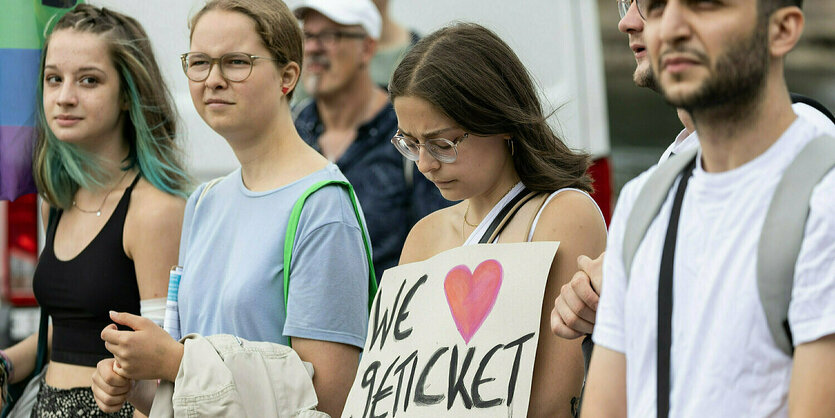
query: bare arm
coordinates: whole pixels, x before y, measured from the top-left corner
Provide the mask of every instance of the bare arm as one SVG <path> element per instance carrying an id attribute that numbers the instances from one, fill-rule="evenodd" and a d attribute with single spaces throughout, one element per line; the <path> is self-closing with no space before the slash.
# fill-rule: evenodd
<path id="1" fill-rule="evenodd" d="M 312 363 L 314 368 L 313 384 L 319 401 L 318 410 L 326 413 L 333 417 L 341 416 L 352 384 L 358 368 L 360 350 L 356 347 L 344 344 L 292 337 L 291 342 L 293 348 L 302 360 Z"/>
<path id="2" fill-rule="evenodd" d="M 551 268 L 546 286 L 541 315 L 540 336 L 534 369 L 529 416 L 569 417 L 571 412 L 571 398 L 579 397 L 583 376 L 583 359 L 580 339 L 571 341 L 561 338 L 555 338 L 551 333 L 550 320 L 553 303 L 563 285 L 568 284 L 576 270 L 576 261 L 580 255 L 587 254 L 596 256 L 604 250 L 606 238 L 605 224 L 591 200 L 584 195 L 576 192 L 564 192 L 554 198 L 544 209 L 533 237 L 533 241 L 560 241 L 560 245 Z"/>
<path id="3" fill-rule="evenodd" d="M 106 348 L 115 355 L 115 361 L 111 359 L 100 362 L 93 376 L 92 388 L 99 407 L 106 412 L 117 412 L 129 396 L 140 411 L 148 412 L 154 393 L 149 388 L 151 383 L 138 380 L 164 378 L 172 381 L 176 375 L 182 355 L 183 347 L 158 326 L 147 319 L 125 313 L 111 313 L 111 320 L 129 326 L 135 331 L 118 331 L 114 325 L 110 325 L 103 330 L 102 335 Z M 125 252 L 134 262 L 140 298 L 144 300 L 164 297 L 167 292 L 169 267 L 178 263 L 178 253 L 185 203 L 183 199 L 159 191 L 142 179 L 133 194 L 125 225 L 124 242 Z M 137 379 L 132 384 L 129 379 Z"/>
<path id="4" fill-rule="evenodd" d="M 13 366 L 13 371 L 14 375 L 11 378 L 10 383 L 15 383 L 22 380 L 34 370 L 36 358 L 37 350 L 38 333 L 37 332 L 4 351 L 11 362 Z"/>
<path id="5" fill-rule="evenodd" d="M 799 345 L 795 349 L 789 396 L 789 416 L 794 417 L 830 417 L 835 416 L 835 333 L 815 341 Z"/>
<path id="6" fill-rule="evenodd" d="M 598 417 L 613 418 L 626 417 L 626 362 L 624 354 L 606 348 L 598 345 L 594 348 L 583 402 L 582 413 L 582 418 L 594 418 Z"/>
<path id="7" fill-rule="evenodd" d="M 133 260 L 141 299 L 164 298 L 167 292 L 169 271 L 171 266 L 177 265 L 180 236 L 186 200 L 161 192 L 142 179 L 133 195 L 126 221 L 124 244 L 126 252 Z"/>

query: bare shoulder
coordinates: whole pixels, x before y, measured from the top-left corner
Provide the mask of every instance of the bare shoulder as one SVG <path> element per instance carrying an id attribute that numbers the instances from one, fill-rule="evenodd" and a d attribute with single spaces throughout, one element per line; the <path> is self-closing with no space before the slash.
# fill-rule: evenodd
<path id="1" fill-rule="evenodd" d="M 461 203 L 438 210 L 424 217 L 413 226 L 405 241 L 399 264 L 406 264 L 425 260 L 447 249 L 460 245 L 456 240 L 451 239 L 455 228 L 452 219 L 460 219 L 462 210 Z"/>
<path id="2" fill-rule="evenodd" d="M 181 227 L 186 202 L 184 198 L 163 192 L 152 185 L 146 179 L 141 178 L 135 187 L 130 198 L 130 204 L 126 223 L 141 230 L 153 230 L 175 228 L 178 235 Z"/>
<path id="3" fill-rule="evenodd" d="M 589 195 L 575 190 L 566 190 L 554 196 L 543 209 L 534 234 L 533 240 L 547 240 L 581 242 L 587 243 L 593 247 L 605 246 L 606 232 L 605 222 L 598 208 Z"/>

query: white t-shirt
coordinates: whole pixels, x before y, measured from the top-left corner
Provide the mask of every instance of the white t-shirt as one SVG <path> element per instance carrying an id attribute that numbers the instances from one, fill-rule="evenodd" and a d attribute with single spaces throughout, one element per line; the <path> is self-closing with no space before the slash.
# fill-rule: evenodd
<path id="1" fill-rule="evenodd" d="M 721 173 L 706 173 L 698 163 L 687 189 L 681 212 L 674 270 L 674 301 L 672 325 L 670 417 L 761 417 L 786 416 L 792 359 L 776 346 L 769 331 L 757 289 L 755 264 L 760 231 L 768 205 L 783 171 L 804 145 L 824 132 L 803 118 L 798 118 L 766 152 L 739 168 Z M 675 188 L 671 191 L 635 255 L 628 287 L 622 257 L 622 247 L 625 222 L 652 168 L 624 186 L 612 222 L 604 265 L 604 283 L 593 337 L 596 344 L 625 354 L 627 375 L 627 408 L 630 417 L 655 417 L 656 411 L 657 289 L 661 255 Z M 833 170 L 814 189 L 804 239 L 797 262 L 789 319 L 795 346 L 835 333 L 835 175 Z"/>

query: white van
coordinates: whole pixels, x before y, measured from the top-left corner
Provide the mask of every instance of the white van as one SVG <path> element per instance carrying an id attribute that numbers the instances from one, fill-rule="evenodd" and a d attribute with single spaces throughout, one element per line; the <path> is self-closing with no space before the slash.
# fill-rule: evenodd
<path id="1" fill-rule="evenodd" d="M 513 48 L 541 86 L 546 107 L 556 111 L 552 122 L 570 147 L 590 152 L 596 161 L 590 172 L 595 180 L 595 198 L 609 221 L 613 183 L 608 157 L 610 152 L 603 60 L 596 1 L 560 0 L 529 0 L 521 1 L 493 0 L 390 0 L 393 17 L 424 35 L 452 21 L 469 21 L 479 23 L 493 30 Z M 228 145 L 205 124 L 193 108 L 179 57 L 189 49 L 187 20 L 204 4 L 202 0 L 144 0 L 140 1 L 94 0 L 88 3 L 109 7 L 137 18 L 149 34 L 157 58 L 182 120 L 180 127 L 185 139 L 184 146 L 190 171 L 201 182 L 236 169 L 237 163 Z M 34 271 L 36 249 L 29 244 L 38 241 L 36 232 L 37 204 L 32 197 L 10 206 L 0 201 L 0 287 L 4 295 L 2 304 L 13 307 L 11 336 L 14 341 L 33 332 L 37 325 L 37 309 L 16 309 L 34 302 L 31 292 L 31 275 Z"/>

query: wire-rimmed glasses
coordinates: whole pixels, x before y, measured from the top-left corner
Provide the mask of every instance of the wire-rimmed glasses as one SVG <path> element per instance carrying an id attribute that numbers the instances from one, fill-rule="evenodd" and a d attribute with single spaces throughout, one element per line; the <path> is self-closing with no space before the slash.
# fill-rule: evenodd
<path id="1" fill-rule="evenodd" d="M 633 3 L 637 3 L 638 12 L 642 19 L 646 19 L 644 17 L 643 11 L 641 7 L 642 5 L 640 1 L 636 0 L 616 0 L 617 5 L 620 19 L 624 18 L 628 12 L 632 4 Z"/>
<path id="2" fill-rule="evenodd" d="M 208 54 L 200 52 L 191 52 L 180 55 L 184 73 L 191 80 L 197 82 L 205 81 L 208 77 L 213 66 L 217 64 L 220 69 L 222 77 L 227 80 L 233 82 L 239 82 L 248 78 L 252 71 L 254 60 L 261 59 L 273 61 L 278 61 L 277 59 L 253 55 L 241 52 L 233 52 L 225 54 L 218 58 L 212 58 Z"/>
<path id="3" fill-rule="evenodd" d="M 392 143 L 399 152 L 409 160 L 417 162 L 419 158 L 420 147 L 425 147 L 426 151 L 437 160 L 443 163 L 453 163 L 458 158 L 457 146 L 460 142 L 469 136 L 469 133 L 465 133 L 454 140 L 450 140 L 443 138 L 435 138 L 426 140 L 423 144 L 412 138 L 407 137 L 398 131 L 391 140 Z"/>

